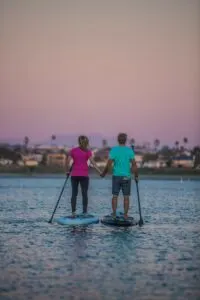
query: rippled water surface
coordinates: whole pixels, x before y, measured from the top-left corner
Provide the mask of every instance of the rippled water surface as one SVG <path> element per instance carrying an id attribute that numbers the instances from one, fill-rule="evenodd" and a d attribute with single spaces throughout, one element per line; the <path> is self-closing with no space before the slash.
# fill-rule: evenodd
<path id="1" fill-rule="evenodd" d="M 63 184 L 64 178 L 6 178 L 0 177 L 0 300 L 15 299 L 80 299 L 84 300 L 97 299 L 141 300 L 148 299 L 156 300 L 171 299 L 186 300 L 200 299 L 200 181 L 166 181 L 140 180 L 140 194 L 143 218 L 145 222 L 144 227 L 121 228 L 109 227 L 100 223 L 86 227 L 70 227 L 58 225 L 54 221 L 51 226 L 48 222 Z M 96 213 L 100 217 L 111 212 L 111 180 L 92 179 L 90 185 L 89 213 Z M 55 217 L 67 215 L 70 211 L 70 188 L 68 184 L 58 207 Z M 133 197 L 131 201 L 130 215 L 138 219 L 138 210 L 135 186 L 133 182 Z M 78 211 L 81 211 L 81 199 L 79 195 L 78 202 Z M 123 209 L 123 203 L 120 198 L 119 207 Z"/>

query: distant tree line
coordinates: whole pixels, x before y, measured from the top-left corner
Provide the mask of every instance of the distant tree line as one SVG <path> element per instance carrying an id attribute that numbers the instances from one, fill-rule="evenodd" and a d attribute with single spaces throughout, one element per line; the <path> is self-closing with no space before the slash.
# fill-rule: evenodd
<path id="1" fill-rule="evenodd" d="M 157 138 L 152 142 L 154 153 L 151 153 L 150 148 L 150 143 L 148 142 L 142 145 L 143 146 L 136 145 L 136 140 L 133 138 L 129 138 L 128 142 L 131 147 L 141 150 L 144 154 L 143 155 L 143 163 L 152 160 L 156 160 L 158 157 L 158 155 L 162 155 L 165 160 L 167 160 L 167 165 L 170 166 L 172 161 L 172 158 L 178 154 L 182 154 L 186 149 L 187 151 L 188 139 L 186 136 L 182 140 L 182 144 L 178 141 L 174 141 L 174 147 L 170 148 L 169 146 L 163 145 L 160 149 L 160 140 Z M 14 164 L 19 160 L 23 160 L 23 155 L 33 153 L 40 153 L 40 151 L 35 148 L 35 149 L 30 150 L 29 143 L 30 145 L 30 138 L 26 135 L 23 140 L 21 145 L 19 144 L 12 146 L 8 144 L 0 144 L 0 158 L 12 160 Z M 96 158 L 97 161 L 105 160 L 107 158 L 110 148 L 106 139 L 102 139 L 102 148 L 98 152 Z M 195 156 L 195 166 L 200 165 L 200 147 L 196 146 L 191 150 L 191 154 Z M 41 162 L 42 165 L 46 165 L 47 161 L 47 156 L 50 151 L 46 150 L 46 151 L 43 155 Z M 56 135 L 52 134 L 50 138 L 52 147 L 56 139 Z M 58 150 L 59 153 L 65 153 L 65 150 Z"/>

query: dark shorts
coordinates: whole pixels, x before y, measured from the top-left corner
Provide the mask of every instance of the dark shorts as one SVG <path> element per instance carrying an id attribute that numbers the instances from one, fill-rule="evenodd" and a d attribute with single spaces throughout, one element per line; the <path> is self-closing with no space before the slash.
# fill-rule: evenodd
<path id="1" fill-rule="evenodd" d="M 122 189 L 123 196 L 130 196 L 131 192 L 131 178 L 127 177 L 117 176 L 113 176 L 112 179 L 112 194 L 117 197 Z"/>

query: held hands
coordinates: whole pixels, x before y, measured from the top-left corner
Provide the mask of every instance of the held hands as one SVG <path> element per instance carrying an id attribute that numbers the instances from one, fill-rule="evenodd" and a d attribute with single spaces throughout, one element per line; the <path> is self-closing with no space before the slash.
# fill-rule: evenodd
<path id="1" fill-rule="evenodd" d="M 105 171 L 100 171 L 100 177 L 104 178 L 106 174 Z"/>
<path id="2" fill-rule="evenodd" d="M 102 176 L 102 179 L 105 175 L 105 172 L 100 170 L 99 167 L 97 170 L 101 178 Z"/>
<path id="3" fill-rule="evenodd" d="M 101 178 L 102 176 L 102 179 L 105 175 L 104 172 L 100 171 L 99 174 Z"/>

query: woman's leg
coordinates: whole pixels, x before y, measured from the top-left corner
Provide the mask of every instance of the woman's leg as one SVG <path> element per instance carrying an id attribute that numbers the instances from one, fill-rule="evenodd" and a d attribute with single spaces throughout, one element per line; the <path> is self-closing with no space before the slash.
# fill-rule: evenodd
<path id="1" fill-rule="evenodd" d="M 88 193 L 89 181 L 89 177 L 81 177 L 80 182 L 82 194 L 83 211 L 83 213 L 87 213 L 88 201 Z"/>
<path id="2" fill-rule="evenodd" d="M 76 209 L 76 203 L 78 192 L 79 178 L 78 178 L 75 176 L 71 176 L 71 183 L 72 189 L 71 204 L 72 214 L 75 213 Z"/>

